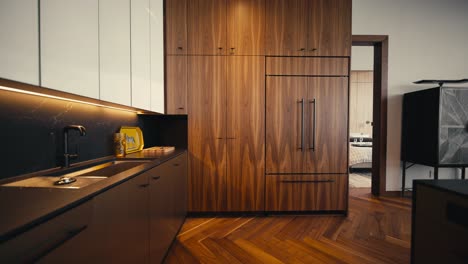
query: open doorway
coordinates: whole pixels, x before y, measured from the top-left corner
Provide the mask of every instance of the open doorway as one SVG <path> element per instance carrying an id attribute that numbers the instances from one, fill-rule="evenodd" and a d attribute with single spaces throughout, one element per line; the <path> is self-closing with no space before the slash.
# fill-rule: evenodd
<path id="1" fill-rule="evenodd" d="M 387 125 L 387 91 L 388 69 L 388 36 L 382 35 L 352 35 L 352 46 L 365 46 L 372 47 L 373 51 L 373 70 L 366 73 L 362 73 L 361 79 L 366 78 L 368 83 L 370 74 L 372 77 L 372 121 L 368 120 L 363 120 L 364 124 L 356 124 L 363 127 L 363 131 L 372 131 L 370 138 L 372 147 L 370 176 L 371 182 L 371 191 L 373 195 L 385 194 L 386 190 L 386 157 Z M 354 137 L 350 137 L 352 142 L 350 144 L 355 143 L 359 143 L 366 146 L 364 137 L 358 136 L 354 143 Z M 359 74 L 354 77 L 359 79 Z M 351 109 L 353 102 L 350 102 Z M 349 96 L 352 97 L 351 91 Z M 363 136 L 366 133 L 362 132 Z M 350 85 L 352 85 L 353 79 Z M 350 123 L 350 129 L 352 128 Z M 368 122 L 371 124 L 366 124 Z"/>

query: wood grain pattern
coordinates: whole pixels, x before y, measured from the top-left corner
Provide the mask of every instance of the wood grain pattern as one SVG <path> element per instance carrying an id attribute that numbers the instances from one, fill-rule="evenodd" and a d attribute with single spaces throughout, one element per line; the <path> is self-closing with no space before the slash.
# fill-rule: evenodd
<path id="1" fill-rule="evenodd" d="M 372 136 L 372 127 L 371 123 L 373 119 L 372 114 L 373 92 L 373 71 L 352 71 L 350 81 L 351 79 L 350 92 L 350 133 L 358 133 L 367 135 Z"/>
<path id="2" fill-rule="evenodd" d="M 266 80 L 266 173 L 298 173 L 305 172 L 305 156 L 303 150 L 300 149 L 301 145 L 301 135 L 302 113 L 300 100 L 307 99 L 307 94 L 306 90 L 307 84 L 307 79 L 306 77 L 268 76 Z M 304 101 L 304 110 L 306 105 Z M 303 145 L 305 149 L 305 141 Z M 305 129 L 306 124 L 303 124 Z"/>
<path id="3" fill-rule="evenodd" d="M 267 57 L 266 64 L 266 75 L 320 75 L 349 76 L 349 59 L 345 58 L 330 58 L 308 57 Z"/>
<path id="4" fill-rule="evenodd" d="M 188 218 L 167 256 L 165 263 L 317 263 L 354 263 L 358 264 L 395 263 L 410 263 L 411 209 L 411 200 L 398 197 L 386 198 L 370 196 L 370 189 L 359 189 L 350 189 L 349 213 L 347 217 L 339 216 L 282 216 L 226 218 L 221 217 L 213 218 Z"/>
<path id="5" fill-rule="evenodd" d="M 309 77 L 307 81 L 308 103 L 306 114 L 307 118 L 306 142 L 307 142 L 306 162 L 305 171 L 316 173 L 347 173 L 348 153 L 348 77 Z M 311 100 L 315 99 L 315 106 L 316 114 L 313 113 L 314 105 Z M 315 146 L 313 146 L 313 138 L 315 129 Z M 314 129 L 314 116 L 317 118 Z"/>
<path id="6" fill-rule="evenodd" d="M 347 174 L 319 174 L 315 175 L 266 175 L 266 211 L 305 211 L 328 210 L 346 210 L 347 194 Z"/>
<path id="7" fill-rule="evenodd" d="M 188 3 L 188 15 L 187 20 L 188 34 L 188 54 L 195 55 L 223 55 L 227 53 L 226 42 L 226 0 L 190 0 Z"/>
<path id="8" fill-rule="evenodd" d="M 351 0 L 315 0 L 311 1 L 308 1 L 309 5 L 308 10 L 308 41 L 307 47 L 308 55 L 319 56 L 350 56 L 352 39 L 351 34 Z"/>
<path id="9" fill-rule="evenodd" d="M 228 79 L 227 84 L 227 157 L 227 211 L 262 211 L 264 207 L 264 178 L 265 166 L 264 162 L 265 108 L 265 58 L 258 56 L 232 56 L 227 58 Z"/>
<path id="10" fill-rule="evenodd" d="M 294 55 L 303 56 L 306 54 L 307 42 L 307 0 L 266 0 L 266 55 Z"/>
<path id="11" fill-rule="evenodd" d="M 265 55 L 265 0 L 227 0 L 227 42 L 228 54 L 233 55 Z"/>
<path id="12" fill-rule="evenodd" d="M 171 55 L 176 54 L 187 54 L 187 0 L 166 0 L 165 3 L 165 27 L 166 53 Z"/>
<path id="13" fill-rule="evenodd" d="M 187 114 L 187 62 L 188 56 L 166 56 L 166 114 Z"/>
<path id="14" fill-rule="evenodd" d="M 189 61 L 188 79 L 190 86 L 188 90 L 189 101 L 188 102 L 188 111 L 189 117 L 188 122 L 189 140 L 188 144 L 189 154 L 189 211 L 196 212 L 213 211 L 211 212 L 222 211 L 226 206 L 225 196 L 226 176 L 226 144 L 224 138 L 226 133 L 225 129 L 226 107 L 226 88 L 226 71 L 225 58 L 218 56 L 190 56 Z"/>

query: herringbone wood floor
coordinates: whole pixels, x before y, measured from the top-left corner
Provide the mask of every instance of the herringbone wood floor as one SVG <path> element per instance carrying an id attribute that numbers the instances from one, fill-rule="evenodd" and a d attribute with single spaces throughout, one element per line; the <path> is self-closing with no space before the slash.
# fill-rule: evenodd
<path id="1" fill-rule="evenodd" d="M 369 194 L 370 189 L 350 189 L 349 212 L 348 217 L 338 216 L 279 216 L 227 218 L 223 217 L 209 218 L 188 218 L 182 228 L 166 258 L 166 263 L 360 263 L 410 263 L 411 199 L 387 197 L 375 198 Z"/>

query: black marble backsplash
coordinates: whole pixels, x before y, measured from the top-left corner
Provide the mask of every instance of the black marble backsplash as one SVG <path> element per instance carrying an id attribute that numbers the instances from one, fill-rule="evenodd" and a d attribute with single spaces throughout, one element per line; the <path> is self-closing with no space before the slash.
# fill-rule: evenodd
<path id="1" fill-rule="evenodd" d="M 121 126 L 136 126 L 141 125 L 136 113 L 111 109 L 107 108 L 43 97 L 0 90 L 0 179 L 60 166 L 63 153 L 63 129 L 66 125 L 75 124 L 86 126 L 87 134 L 82 137 L 75 131 L 69 131 L 69 151 L 73 153 L 78 152 L 79 158 L 72 161 L 72 163 L 113 155 L 113 133 L 117 132 Z"/>

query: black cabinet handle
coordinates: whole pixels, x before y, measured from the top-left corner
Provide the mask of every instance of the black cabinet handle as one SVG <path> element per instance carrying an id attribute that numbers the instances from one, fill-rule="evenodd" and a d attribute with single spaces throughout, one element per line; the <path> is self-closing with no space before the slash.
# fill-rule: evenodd
<path id="1" fill-rule="evenodd" d="M 317 50 L 317 48 L 312 48 L 308 50 L 311 52 L 313 52 Z"/>
<path id="2" fill-rule="evenodd" d="M 150 185 L 148 184 L 142 184 L 140 185 L 139 186 L 139 187 L 144 188 L 148 187 Z"/>
<path id="3" fill-rule="evenodd" d="M 310 104 L 313 104 L 313 120 L 312 125 L 313 123 L 312 134 L 312 143 L 309 147 L 310 150 L 315 151 L 316 143 L 315 144 L 316 132 L 316 124 L 317 116 L 316 114 L 317 110 L 317 106 L 316 108 L 317 102 L 315 98 L 314 99 L 309 101 Z"/>
<path id="4" fill-rule="evenodd" d="M 297 149 L 301 149 L 299 150 L 304 151 L 304 117 L 305 119 L 304 110 L 304 98 L 303 98 L 297 102 L 301 104 L 301 146 Z"/>
<path id="5" fill-rule="evenodd" d="M 185 108 L 183 107 L 179 107 L 178 110 L 183 110 Z"/>
<path id="6" fill-rule="evenodd" d="M 153 176 L 152 179 L 155 180 L 159 180 L 160 178 L 160 176 Z"/>
<path id="7" fill-rule="evenodd" d="M 305 48 L 301 48 L 297 51 L 305 51 Z"/>
<path id="8" fill-rule="evenodd" d="M 183 50 L 183 47 L 179 47 L 181 46 L 177 47 L 178 50 Z"/>
<path id="9" fill-rule="evenodd" d="M 39 253 L 32 259 L 32 262 L 36 262 L 66 242 L 85 230 L 89 226 L 85 225 L 78 228 L 72 230 L 65 233 L 65 236 L 61 238 L 57 238 L 50 246 L 47 246 Z M 38 245 L 39 248 L 43 245 Z"/>
<path id="10" fill-rule="evenodd" d="M 176 167 L 180 165 L 181 164 L 176 163 L 172 165 Z"/>

